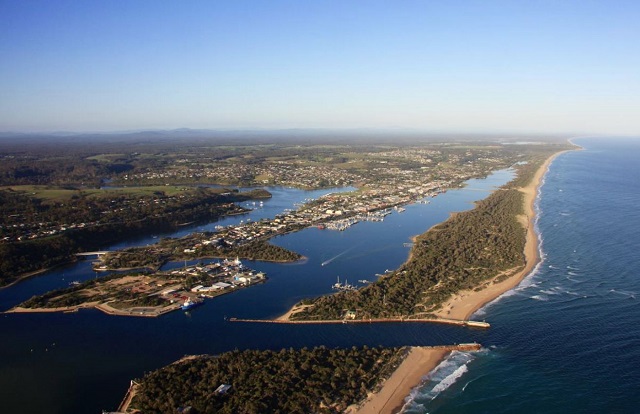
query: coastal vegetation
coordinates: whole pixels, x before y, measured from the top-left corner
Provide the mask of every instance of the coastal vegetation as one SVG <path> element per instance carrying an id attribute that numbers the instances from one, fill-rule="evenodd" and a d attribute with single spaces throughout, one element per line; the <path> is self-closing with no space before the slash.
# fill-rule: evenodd
<path id="1" fill-rule="evenodd" d="M 551 153 L 547 148 L 517 166 L 517 178 L 478 203 L 473 210 L 458 213 L 416 238 L 408 261 L 398 269 L 386 275 L 374 283 L 355 291 L 342 291 L 335 294 L 301 302 L 300 310 L 291 315 L 291 320 L 313 320 L 344 319 L 348 313 L 349 317 L 358 319 L 379 318 L 427 318 L 434 317 L 432 313 L 454 294 L 464 289 L 476 289 L 490 279 L 513 274 L 524 267 L 524 257 L 525 229 L 522 222 L 523 208 L 523 194 L 519 191 L 518 186 L 528 183 L 537 169 Z"/>
<path id="2" fill-rule="evenodd" d="M 213 220 L 225 215 L 242 213 L 246 211 L 234 202 L 271 197 L 267 191 L 259 189 L 241 193 L 236 190 L 201 188 L 185 188 L 171 191 L 159 189 L 96 190 L 90 192 L 66 189 L 27 189 L 19 187 L 0 189 L 0 208 L 3 218 L 0 228 L 0 287 L 9 284 L 19 279 L 21 275 L 75 260 L 76 253 L 98 249 L 105 245 L 131 236 L 174 229 L 187 222 Z"/>
<path id="3" fill-rule="evenodd" d="M 69 287 L 52 290 L 41 295 L 37 295 L 22 303 L 18 306 L 25 308 L 34 309 L 39 308 L 58 308 L 76 306 L 86 302 L 89 296 L 86 292 L 90 289 L 94 289 L 101 285 L 105 286 L 113 281 L 122 277 L 122 275 L 114 274 L 97 279 L 91 279 L 84 282 L 75 284 Z M 92 300 L 98 300 L 107 298 L 108 296 L 101 293 L 93 296 Z M 130 277 L 137 277 L 141 275 L 137 274 Z"/>
<path id="4" fill-rule="evenodd" d="M 205 244 L 201 241 L 207 241 L 215 237 L 215 233 L 195 233 L 179 239 L 165 238 L 152 246 L 134 247 L 106 253 L 100 259 L 97 263 L 102 270 L 113 270 L 147 268 L 156 270 L 169 261 L 189 260 L 211 258 L 233 258 L 277 262 L 292 262 L 302 259 L 301 255 L 284 248 L 269 243 L 263 240 L 251 241 L 245 244 L 234 246 L 229 246 L 219 242 Z"/>
<path id="5" fill-rule="evenodd" d="M 365 348 L 329 349 L 325 347 L 295 349 L 284 349 L 279 351 L 263 350 L 236 350 L 216 356 L 203 356 L 189 357 L 151 373 L 137 381 L 139 385 L 128 412 L 153 413 L 180 412 L 190 406 L 193 414 L 212 413 L 341 413 L 350 405 L 360 402 L 385 378 L 391 374 L 406 355 L 407 348 Z"/>
<path id="6" fill-rule="evenodd" d="M 294 143 L 216 146 L 200 143 L 177 147 L 174 143 L 132 146 L 125 151 L 105 146 L 54 157 L 44 152 L 0 154 L 0 200 L 0 284 L 16 281 L 21 274 L 73 260 L 76 252 L 98 250 L 101 246 L 143 233 L 152 234 L 194 222 L 247 211 L 235 202 L 270 196 L 263 189 L 241 194 L 238 190 L 198 188 L 199 184 L 280 185 L 301 188 L 321 188 L 350 185 L 358 188 L 349 194 L 333 193 L 286 210 L 274 217 L 181 237 L 160 239 L 157 244 L 103 254 L 96 270 L 143 268 L 149 273 L 113 274 L 36 296 L 9 311 L 70 311 L 93 306 L 106 313 L 133 316 L 157 316 L 220 295 L 266 280 L 266 276 L 239 265 L 227 272 L 233 258 L 278 261 L 300 260 L 299 254 L 268 243 L 273 237 L 315 225 L 320 228 L 346 230 L 345 220 L 352 223 L 369 219 L 381 220 L 394 207 L 428 199 L 471 178 L 483 177 L 496 170 L 513 166 L 519 171 L 516 179 L 479 203 L 474 210 L 458 214 L 415 239 L 410 259 L 398 269 L 361 289 L 309 300 L 290 319 L 302 320 L 397 318 L 430 318 L 454 293 L 467 289 L 480 289 L 484 284 L 513 274 L 524 267 L 523 195 L 518 189 L 529 181 L 544 159 L 567 146 L 524 143 L 477 142 L 404 143 L 400 145 L 301 145 Z M 273 351 L 235 351 L 221 355 L 188 358 L 143 377 L 131 407 L 142 412 L 176 412 L 190 407 L 194 413 L 219 412 L 343 412 L 347 406 L 362 401 L 402 360 L 406 349 L 353 348 L 344 350 L 312 349 Z M 159 272 L 166 262 L 185 260 L 185 268 Z M 205 258 L 227 258 L 224 262 L 186 265 Z M 122 188 L 99 189 L 105 185 Z"/>

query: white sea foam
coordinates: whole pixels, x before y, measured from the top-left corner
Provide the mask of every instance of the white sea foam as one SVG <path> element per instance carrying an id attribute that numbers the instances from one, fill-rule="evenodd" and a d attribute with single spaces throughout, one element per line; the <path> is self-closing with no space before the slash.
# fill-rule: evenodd
<path id="1" fill-rule="evenodd" d="M 472 378 L 474 379 L 469 380 L 463 387 L 461 391 L 462 392 L 464 392 L 466 390 L 467 386 L 471 384 L 472 382 L 476 381 L 477 378 Z M 482 378 L 484 376 L 483 374 Z"/>
<path id="2" fill-rule="evenodd" d="M 459 367 L 452 373 L 435 386 L 431 391 L 433 395 L 431 399 L 433 399 L 440 393 L 448 388 L 456 382 L 464 373 L 469 372 L 466 364 Z"/>
<path id="3" fill-rule="evenodd" d="M 444 360 L 430 373 L 425 377 L 422 385 L 413 389 L 411 393 L 405 400 L 402 412 L 411 413 L 418 412 L 422 413 L 426 412 L 423 405 L 434 399 L 441 393 L 447 389 L 468 371 L 468 363 L 475 359 L 475 355 L 479 353 L 486 353 L 490 350 L 484 349 L 474 353 L 454 351 Z"/>
<path id="4" fill-rule="evenodd" d="M 636 292 L 621 290 L 611 289 L 610 292 L 613 293 L 625 296 L 629 298 L 635 299 Z"/>
<path id="5" fill-rule="evenodd" d="M 535 295 L 531 296 L 531 300 L 532 299 L 540 301 L 547 301 L 549 300 L 548 297 L 547 297 L 543 295 Z"/>
<path id="6" fill-rule="evenodd" d="M 535 286 L 537 282 L 537 277 L 541 272 L 542 267 L 547 259 L 547 255 L 544 251 L 544 238 L 539 226 L 539 220 L 542 214 L 542 210 L 540 203 L 542 192 L 541 190 L 544 186 L 546 182 L 546 175 L 549 170 L 548 166 L 541 179 L 537 193 L 534 202 L 535 219 L 534 222 L 534 229 L 538 239 L 538 251 L 539 261 L 535 266 L 523 279 L 516 287 L 504 293 L 496 298 L 492 301 L 487 303 L 475 312 L 472 316 L 484 316 L 489 308 L 502 300 L 502 299 L 516 295 L 527 288 Z M 553 266 L 549 265 L 550 269 Z"/>

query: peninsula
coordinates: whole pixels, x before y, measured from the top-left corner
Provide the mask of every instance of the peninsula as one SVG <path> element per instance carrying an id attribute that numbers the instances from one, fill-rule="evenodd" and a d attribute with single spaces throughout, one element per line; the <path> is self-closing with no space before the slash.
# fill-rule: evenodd
<path id="1" fill-rule="evenodd" d="M 168 412 L 190 408 L 193 412 L 250 413 L 278 412 L 297 413 L 390 413 L 396 406 L 398 397 L 408 395 L 407 385 L 421 373 L 415 368 L 428 361 L 432 361 L 431 354 L 444 355 L 452 351 L 471 351 L 480 349 L 480 344 L 461 344 L 452 346 L 421 347 L 328 349 L 324 346 L 310 349 L 271 351 L 232 351 L 216 356 L 188 356 L 132 382 L 129 390 L 118 410 L 125 413 Z"/>
<path id="2" fill-rule="evenodd" d="M 454 294 L 434 312 L 435 318 L 447 318 L 465 320 L 471 317 L 475 311 L 516 286 L 533 270 L 539 261 L 538 246 L 538 238 L 534 228 L 535 218 L 535 201 L 543 178 L 551 162 L 560 153 L 556 153 L 547 158 L 534 173 L 530 181 L 519 189 L 523 195 L 523 207 L 524 213 L 520 218 L 522 225 L 526 227 L 526 239 L 524 251 L 525 265 L 521 270 L 505 278 L 504 273 L 489 280 L 481 285 L 476 289 L 468 289 Z M 441 349 L 427 348 L 412 349 L 410 354 L 393 374 L 389 380 L 384 383 L 379 392 L 373 394 L 359 407 L 346 412 L 353 414 L 392 414 L 400 412 L 405 403 L 405 399 L 413 389 L 421 385 L 424 380 L 425 375 L 435 369 L 440 362 L 446 358 L 449 352 Z"/>
<path id="3" fill-rule="evenodd" d="M 95 308 L 110 315 L 145 317 L 156 317 L 179 309 L 188 310 L 203 303 L 206 298 L 212 298 L 266 281 L 266 274 L 245 267 L 239 259 L 233 260 L 225 260 L 203 265 L 197 265 L 164 272 L 125 274 L 114 274 L 80 283 L 73 283 L 67 288 L 55 290 L 42 295 L 38 295 L 5 312 L 11 313 L 56 312 L 72 312 L 86 308 Z"/>
<path id="4" fill-rule="evenodd" d="M 372 285 L 355 291 L 343 291 L 331 296 L 302 302 L 280 318 L 278 322 L 305 323 L 318 323 L 323 321 L 307 317 L 313 314 L 314 308 L 326 306 L 323 302 L 329 298 L 341 298 L 330 304 L 342 304 L 338 309 L 339 320 L 365 321 L 366 317 L 356 315 L 368 305 L 362 301 L 363 308 L 346 305 L 345 298 L 362 296 L 365 290 L 380 284 L 389 292 L 393 292 L 385 281 L 397 281 L 415 272 L 420 263 L 422 270 L 429 269 L 429 262 L 423 258 L 433 255 L 446 262 L 449 269 L 464 269 L 468 282 L 452 278 L 438 281 L 425 291 L 435 293 L 430 301 L 422 300 L 419 312 L 403 315 L 409 320 L 426 318 L 434 321 L 455 320 L 464 321 L 485 304 L 517 285 L 538 263 L 538 243 L 534 228 L 535 213 L 534 202 L 544 175 L 551 161 L 558 153 L 554 152 L 519 165 L 516 178 L 481 202 L 471 211 L 452 215 L 449 220 L 416 237 L 410 257 L 403 266 Z M 360 384 L 361 391 L 347 398 L 327 395 L 317 399 L 323 403 L 312 410 L 356 414 L 393 414 L 402 410 L 407 395 L 424 381 L 425 375 L 434 369 L 452 350 L 473 351 L 481 348 L 476 344 L 458 346 L 426 347 L 405 348 L 400 355 L 395 351 L 390 370 L 375 376 L 376 380 L 366 385 Z M 161 370 L 140 381 L 142 386 L 137 386 L 133 407 L 142 408 L 159 394 L 149 392 L 151 381 Z M 194 387 L 186 378 L 174 372 L 170 379 L 164 374 L 164 381 L 182 389 Z M 460 263 L 455 262 L 456 255 L 449 250 L 452 240 L 465 247 L 474 246 L 472 250 L 462 249 L 453 251 L 471 257 Z M 466 240 L 463 234 L 473 234 L 472 226 L 483 230 L 482 238 Z M 433 247 L 434 234 L 443 250 L 435 254 L 427 252 Z M 381 316 L 391 320 L 394 314 L 384 313 L 387 293 L 383 293 Z M 300 404 L 295 396 L 281 400 L 281 404 Z M 485 268 L 469 262 L 482 260 Z M 468 270 L 481 274 L 473 278 Z M 431 306 L 427 315 L 424 310 L 427 304 Z M 254 400 L 253 404 L 265 404 Z M 229 381 L 228 387 L 235 386 Z"/>
<path id="5" fill-rule="evenodd" d="M 556 151 L 549 151 L 516 166 L 517 177 L 478 203 L 473 210 L 454 214 L 447 220 L 415 238 L 409 259 L 399 269 L 387 273 L 374 283 L 357 290 L 343 290 L 333 295 L 302 301 L 290 311 L 285 319 L 296 321 L 401 319 L 465 320 L 481 306 L 517 284 L 537 263 L 537 243 L 533 226 L 534 214 L 533 201 L 542 176 Z"/>

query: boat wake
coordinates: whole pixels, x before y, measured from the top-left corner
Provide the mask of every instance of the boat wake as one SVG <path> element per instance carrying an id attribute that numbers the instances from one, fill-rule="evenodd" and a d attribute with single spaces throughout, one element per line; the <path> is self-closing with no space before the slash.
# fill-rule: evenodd
<path id="1" fill-rule="evenodd" d="M 540 301 L 547 301 L 550 299 L 546 296 L 542 295 L 534 295 L 530 297 L 532 299 Z"/>
<path id="2" fill-rule="evenodd" d="M 357 246 L 354 246 L 350 248 L 331 258 L 321 263 L 321 266 L 324 266 L 329 264 L 340 257 L 352 250 Z"/>

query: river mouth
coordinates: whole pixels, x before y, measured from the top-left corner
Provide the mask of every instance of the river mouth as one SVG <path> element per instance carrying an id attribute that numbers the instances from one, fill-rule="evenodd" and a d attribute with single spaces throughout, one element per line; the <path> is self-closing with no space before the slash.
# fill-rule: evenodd
<path id="1" fill-rule="evenodd" d="M 94 310 L 81 310 L 73 314 L 5 315 L 0 319 L 0 329 L 8 334 L 0 347 L 6 358 L 6 371 L 12 375 L 0 377 L 0 383 L 8 393 L 3 405 L 23 412 L 94 412 L 117 405 L 130 380 L 178 359 L 186 354 L 214 354 L 238 348 L 274 349 L 323 345 L 330 347 L 372 346 L 435 345 L 481 340 L 483 333 L 449 326 L 429 326 L 394 324 L 353 326 L 281 326 L 231 323 L 225 320 L 231 317 L 254 319 L 276 318 L 302 299 L 331 293 L 337 277 L 357 285 L 361 279 L 372 281 L 387 270 L 396 268 L 407 259 L 412 237 L 447 219 L 452 212 L 472 209 L 474 202 L 484 198 L 495 188 L 508 182 L 515 174 L 510 170 L 501 170 L 484 179 L 469 180 L 464 188 L 451 190 L 432 199 L 429 204 L 408 204 L 403 212 L 394 211 L 381 222 L 361 222 L 342 232 L 314 227 L 274 238 L 270 242 L 304 255 L 307 261 L 285 264 L 246 261 L 247 266 L 267 274 L 269 279 L 266 283 L 216 298 L 188 312 L 174 312 L 152 320 L 109 316 Z M 215 231 L 215 226 L 233 224 L 249 218 L 273 217 L 309 198 L 315 198 L 327 192 L 346 191 L 351 189 L 307 191 L 277 187 L 268 189 L 274 196 L 247 215 L 224 218 L 216 222 L 187 226 L 169 234 L 157 234 L 110 247 L 117 248 L 154 243 L 160 237 L 179 237 L 194 231 Z M 8 308 L 38 293 L 66 286 L 70 283 L 100 276 L 91 270 L 91 259 L 56 269 L 0 292 L 0 306 Z M 36 386 L 42 398 L 29 399 L 26 392 Z"/>

